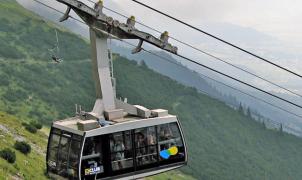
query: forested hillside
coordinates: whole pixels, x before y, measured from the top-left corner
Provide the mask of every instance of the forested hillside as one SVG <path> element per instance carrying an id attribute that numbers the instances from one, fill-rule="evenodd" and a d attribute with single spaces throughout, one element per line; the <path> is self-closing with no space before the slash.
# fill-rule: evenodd
<path id="1" fill-rule="evenodd" d="M 117 80 L 117 91 L 118 97 L 127 97 L 130 103 L 143 105 L 149 108 L 165 108 L 179 117 L 183 126 L 189 150 L 189 165 L 181 170 L 186 176 L 176 173 L 155 177 L 161 179 L 173 178 L 187 179 L 191 176 L 197 179 L 302 179 L 302 142 L 299 138 L 276 131 L 268 130 L 263 126 L 241 112 L 237 111 L 214 99 L 198 93 L 196 89 L 184 86 L 169 78 L 161 75 L 151 70 L 144 64 L 140 65 L 125 58 L 114 55 L 114 69 Z M 1 0 L 0 9 L 0 95 L 0 110 L 9 114 L 2 113 L 0 125 L 6 128 L 0 128 L 1 138 L 0 150 L 4 147 L 5 141 L 9 142 L 5 147 L 12 147 L 13 137 L 8 136 L 4 129 L 9 128 L 17 129 L 17 135 L 22 137 L 41 148 L 45 154 L 46 136 L 40 131 L 34 136 L 25 131 L 20 122 L 25 121 L 38 120 L 48 125 L 55 119 L 74 115 L 74 104 L 81 104 L 86 110 L 90 110 L 94 101 L 94 85 L 92 79 L 91 64 L 88 59 L 90 54 L 89 45 L 86 41 L 55 25 L 45 21 L 23 9 L 12 0 Z M 42 178 L 44 171 L 44 166 L 29 168 L 21 164 L 27 159 L 32 163 L 36 157 L 38 163 L 43 164 L 44 154 L 34 150 L 28 157 L 18 154 L 16 163 L 11 165 L 0 159 L 0 174 L 5 173 L 0 179 L 9 175 L 14 176 L 19 172 L 24 173 L 17 176 L 27 179 L 31 179 L 33 173 L 38 173 Z M 62 44 L 61 51 L 65 62 L 58 64 L 52 64 L 48 50 L 55 42 L 55 35 L 54 28 L 57 28 Z M 26 25 L 22 24 L 26 21 Z"/>
<path id="2" fill-rule="evenodd" d="M 15 2 L 10 0 L 1 0 L 0 9 L 0 57 L 0 87 L 1 101 L 0 103 L 1 109 L 22 118 L 38 119 L 46 123 L 50 123 L 54 119 L 65 117 L 72 114 L 73 106 L 81 96 L 81 104 L 88 105 L 93 99 L 92 95 L 95 90 L 90 88 L 85 89 L 81 87 L 88 85 L 93 88 L 91 78 L 90 67 L 89 63 L 84 63 L 89 58 L 90 50 L 89 46 L 84 40 L 61 28 L 51 23 L 45 21 L 29 12 Z M 50 49 L 54 48 L 56 41 L 55 29 L 57 29 L 61 50 L 59 56 L 69 63 L 59 65 L 52 63 Z M 75 78 L 76 83 L 70 83 L 70 77 Z M 67 93 L 71 97 L 65 98 Z"/>

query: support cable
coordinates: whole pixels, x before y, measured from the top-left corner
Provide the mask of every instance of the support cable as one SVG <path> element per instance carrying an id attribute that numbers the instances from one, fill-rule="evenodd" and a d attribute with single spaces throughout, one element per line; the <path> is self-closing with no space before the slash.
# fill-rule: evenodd
<path id="1" fill-rule="evenodd" d="M 235 48 L 239 50 L 252 56 L 268 63 L 274 66 L 290 73 L 298 77 L 302 78 L 302 75 L 299 74 L 293 71 L 275 63 L 258 55 L 240 47 L 225 40 L 209 33 L 196 27 L 185 22 L 172 16 L 165 13 L 152 7 L 145 4 L 136 0 L 132 0 L 132 1 L 145 7 L 149 9 L 167 17 L 182 24 L 191 28 L 195 30 L 213 38 L 217 40 Z"/>
<path id="2" fill-rule="evenodd" d="M 198 51 L 214 59 L 222 62 L 226 64 L 242 71 L 248 74 L 264 81 L 279 88 L 299 97 L 302 98 L 302 95 L 289 89 L 277 84 L 256 74 L 242 68 L 227 61 L 214 55 L 213 55 L 190 44 L 180 40 L 174 37 L 170 36 L 169 37 L 177 42 L 182 44 L 193 49 Z M 145 24 L 138 21 L 135 22 L 141 25 L 158 33 L 162 33 L 160 31 Z M 127 16 L 120 13 L 104 6 L 104 9 L 106 9 L 127 19 L 128 18 Z M 94 2 L 90 0 L 89 0 L 87 1 Z"/>
<path id="3" fill-rule="evenodd" d="M 210 80 L 223 85 L 239 92 L 255 99 L 269 105 L 274 107 L 278 109 L 293 115 L 299 118 L 302 118 L 302 116 L 294 113 L 285 109 L 275 105 L 269 102 L 255 96 L 245 92 L 239 89 L 222 82 L 214 79 L 210 77 L 199 72 L 197 73 L 204 77 Z M 168 61 L 180 67 L 187 69 L 188 68 L 186 68 L 180 64 L 171 60 L 170 59 L 163 56 L 161 56 L 151 51 L 145 49 L 141 49 L 146 52 L 163 60 Z M 131 46 L 135 47 L 137 46 L 124 40 L 119 40 Z M 206 94 L 210 96 L 212 95 Z"/>

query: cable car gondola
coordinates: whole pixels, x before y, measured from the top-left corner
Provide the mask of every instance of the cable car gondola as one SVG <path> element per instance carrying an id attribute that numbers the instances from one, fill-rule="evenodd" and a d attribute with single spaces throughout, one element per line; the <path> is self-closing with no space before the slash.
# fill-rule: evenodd
<path id="1" fill-rule="evenodd" d="M 65 120 L 53 123 L 49 139 L 47 158 L 47 170 L 49 175 L 54 178 L 79 179 L 135 179 L 156 174 L 181 167 L 187 162 L 186 148 L 180 124 L 176 117 L 172 115 L 164 114 L 159 116 L 142 119 L 135 117 L 125 117 L 122 122 L 111 125 L 100 126 L 97 122 L 89 120 L 82 120 L 79 116 Z M 87 131 L 80 128 L 82 126 L 89 126 L 94 128 Z M 160 110 L 162 113 L 167 111 Z"/>
<path id="2" fill-rule="evenodd" d="M 126 99 L 123 101 L 116 98 L 115 85 L 115 79 L 113 73 L 111 56 L 108 55 L 108 47 L 107 40 L 113 37 L 128 39 L 139 39 L 140 43 L 134 52 L 138 52 L 142 45 L 143 40 L 163 49 L 177 53 L 177 48 L 168 43 L 168 34 L 164 41 L 147 33 L 139 31 L 134 28 L 134 22 L 130 25 L 120 23 L 105 15 L 100 10 L 102 3 L 99 3 L 97 11 L 76 0 L 57 0 L 69 6 L 68 7 L 63 19 L 66 20 L 71 9 L 73 9 L 90 27 L 90 38 L 92 50 L 92 68 L 96 89 L 96 101 L 93 110 L 89 112 L 82 111 L 81 107 L 76 106 L 76 113 L 75 117 L 53 122 L 49 136 L 46 161 L 47 173 L 51 178 L 58 179 L 78 179 L 82 180 L 95 179 L 136 179 L 160 173 L 181 167 L 187 163 L 187 154 L 186 145 L 180 123 L 175 115 L 169 114 L 167 110 L 159 109 L 150 110 L 142 106 L 128 104 Z"/>

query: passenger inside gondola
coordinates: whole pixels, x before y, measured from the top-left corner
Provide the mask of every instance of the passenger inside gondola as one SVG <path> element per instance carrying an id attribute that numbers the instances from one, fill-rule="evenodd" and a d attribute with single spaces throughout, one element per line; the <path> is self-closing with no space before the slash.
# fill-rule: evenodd
<path id="1" fill-rule="evenodd" d="M 125 131 L 127 132 L 123 132 L 115 133 L 109 136 L 110 141 L 111 157 L 112 170 L 114 171 L 118 171 L 133 167 L 133 155 L 132 146 L 131 135 L 130 131 Z"/>
<path id="2" fill-rule="evenodd" d="M 136 144 L 137 152 L 136 150 L 137 160 L 137 164 L 140 165 L 145 164 L 146 159 L 144 155 L 146 154 L 146 144 L 145 137 L 143 133 L 140 132 L 135 135 L 137 136 L 136 139 L 137 139 Z"/>
<path id="3" fill-rule="evenodd" d="M 154 132 L 151 132 L 148 136 L 148 145 L 155 145 L 156 144 L 156 140 Z"/>
<path id="4" fill-rule="evenodd" d="M 118 167 L 119 169 L 123 169 L 123 165 L 124 161 L 123 161 L 125 157 L 124 154 L 125 147 L 121 139 L 119 139 L 115 141 L 117 143 L 115 143 L 113 148 L 115 153 L 115 161 L 117 161 Z"/>
<path id="5" fill-rule="evenodd" d="M 155 162 L 156 160 L 156 154 L 157 156 L 156 152 L 157 154 L 156 149 L 156 137 L 155 132 L 151 131 L 152 132 L 149 132 L 147 140 L 148 140 L 148 152 L 149 156 L 148 158 L 150 162 Z"/>

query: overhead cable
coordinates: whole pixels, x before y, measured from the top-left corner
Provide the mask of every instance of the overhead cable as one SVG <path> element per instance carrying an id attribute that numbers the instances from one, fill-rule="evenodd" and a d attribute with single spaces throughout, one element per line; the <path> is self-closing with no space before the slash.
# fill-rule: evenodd
<path id="1" fill-rule="evenodd" d="M 132 1 L 145 7 L 149 9 L 167 17 L 178 22 L 195 30 L 213 38 L 228 45 L 237 49 L 252 56 L 268 63 L 272 65 L 290 73 L 298 77 L 302 78 L 302 75 L 299 74 L 293 71 L 275 63 L 269 60 L 249 51 L 238 46 L 223 39 L 198 28 L 183 21 L 165 13 L 152 7 L 145 4 L 136 0 L 132 0 Z"/>
<path id="2" fill-rule="evenodd" d="M 286 91 L 294 95 L 298 96 L 302 98 L 302 95 L 289 89 L 275 83 L 256 74 L 242 68 L 227 61 L 203 50 L 192 45 L 186 42 L 180 40 L 172 36 L 168 36 L 172 39 L 184 45 L 200 52 L 214 59 L 222 62 L 226 64 L 242 71 L 248 74 L 264 81 L 268 83 Z M 141 25 L 158 33 L 162 33 L 160 31 L 145 24 L 138 21 L 135 22 Z M 105 9 L 125 18 L 129 18 L 125 15 L 120 13 L 109 8 L 104 6 Z M 88 0 L 91 2 L 94 2 L 90 0 Z"/>

